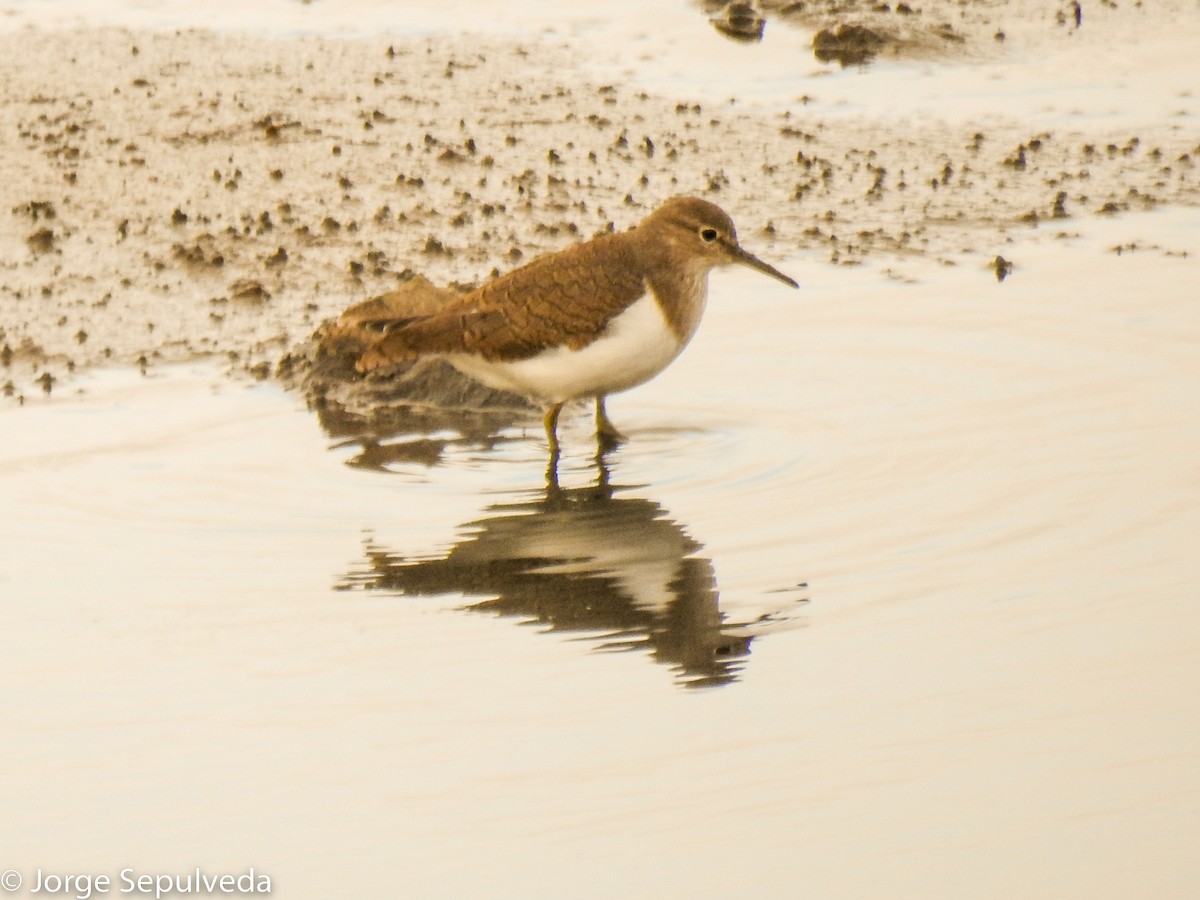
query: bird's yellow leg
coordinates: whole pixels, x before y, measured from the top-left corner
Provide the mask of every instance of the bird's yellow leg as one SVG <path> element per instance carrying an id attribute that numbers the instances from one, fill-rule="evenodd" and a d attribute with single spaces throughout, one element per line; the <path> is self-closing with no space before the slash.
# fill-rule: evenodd
<path id="1" fill-rule="evenodd" d="M 543 422 L 551 455 L 555 456 L 559 453 L 560 448 L 556 433 L 557 424 L 560 412 L 564 404 L 560 402 L 548 408 L 543 418 Z"/>
<path id="2" fill-rule="evenodd" d="M 605 408 L 605 397 L 599 394 L 596 398 L 596 420 L 597 438 L 603 446 L 611 448 L 619 444 L 625 440 L 625 435 L 620 432 L 608 417 Z"/>

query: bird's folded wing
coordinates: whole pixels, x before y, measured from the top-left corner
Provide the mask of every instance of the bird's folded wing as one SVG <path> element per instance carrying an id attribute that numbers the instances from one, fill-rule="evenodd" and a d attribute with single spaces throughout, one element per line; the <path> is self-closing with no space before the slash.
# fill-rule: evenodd
<path id="1" fill-rule="evenodd" d="M 379 336 L 360 357 L 358 368 L 364 372 L 388 363 L 428 354 L 469 353 L 491 360 L 515 360 L 528 358 L 554 345 L 580 349 L 647 289 L 636 261 L 618 234 L 541 257 L 448 304 L 442 311 L 428 315 L 374 320 L 364 325 Z"/>

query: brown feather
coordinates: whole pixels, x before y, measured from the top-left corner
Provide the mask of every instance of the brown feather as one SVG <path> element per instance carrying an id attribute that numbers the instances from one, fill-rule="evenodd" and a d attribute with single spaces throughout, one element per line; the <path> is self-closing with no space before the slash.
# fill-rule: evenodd
<path id="1" fill-rule="evenodd" d="M 471 353 L 489 360 L 515 360 L 529 358 L 550 347 L 563 345 L 576 349 L 589 343 L 610 321 L 646 291 L 645 273 L 629 233 L 603 236 L 536 259 L 446 304 L 440 312 L 424 316 L 372 319 L 369 327 L 382 333 L 358 362 L 362 372 L 389 362 L 427 354 Z"/>

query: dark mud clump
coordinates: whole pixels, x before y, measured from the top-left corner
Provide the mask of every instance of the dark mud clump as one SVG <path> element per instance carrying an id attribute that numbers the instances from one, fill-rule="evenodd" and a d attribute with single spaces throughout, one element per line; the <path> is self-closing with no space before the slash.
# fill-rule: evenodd
<path id="1" fill-rule="evenodd" d="M 710 12 L 709 21 L 718 32 L 736 41 L 747 43 L 754 43 L 762 40 L 765 27 L 765 18 L 753 4 L 745 2 L 734 2 L 723 4 L 716 10 Z"/>
<path id="2" fill-rule="evenodd" d="M 889 41 L 888 37 L 876 30 L 858 24 L 842 24 L 833 29 L 823 29 L 814 36 L 813 47 L 815 57 L 824 62 L 836 62 L 843 66 L 864 64 L 874 58 Z"/>
<path id="3" fill-rule="evenodd" d="M 52 229 L 48 228 L 41 228 L 30 234 L 26 239 L 27 244 L 35 254 L 43 254 L 48 253 L 54 250 L 57 237 Z"/>

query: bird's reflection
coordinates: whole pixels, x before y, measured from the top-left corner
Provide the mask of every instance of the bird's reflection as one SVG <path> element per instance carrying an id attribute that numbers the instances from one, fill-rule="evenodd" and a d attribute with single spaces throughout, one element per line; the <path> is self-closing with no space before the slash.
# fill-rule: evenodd
<path id="1" fill-rule="evenodd" d="M 608 470 L 601 456 L 596 484 L 578 488 L 560 488 L 552 465 L 546 489 L 518 501 L 491 505 L 484 518 L 463 525 L 464 538 L 440 559 L 408 559 L 368 541 L 364 567 L 345 576 L 341 588 L 380 590 L 411 596 L 454 594 L 489 597 L 465 608 L 535 622 L 552 632 L 579 632 L 600 651 L 640 650 L 674 671 L 685 686 L 717 686 L 736 680 L 756 635 L 782 624 L 797 605 L 805 602 L 802 585 L 782 595 L 775 609 L 748 622 L 730 622 L 722 612 L 712 561 L 701 553 L 703 548 L 656 503 L 643 497 L 620 495 L 633 489 L 610 484 Z"/>
<path id="2" fill-rule="evenodd" d="M 425 405 L 380 402 L 372 406 L 369 416 L 320 397 L 309 397 L 323 431 L 339 441 L 333 446 L 358 451 L 347 463 L 351 467 L 386 471 L 393 465 L 415 463 L 430 467 L 439 463 L 447 451 L 456 448 L 492 448 L 504 442 L 503 433 L 515 425 L 537 421 L 527 410 L 502 407 L 468 410 Z"/>

